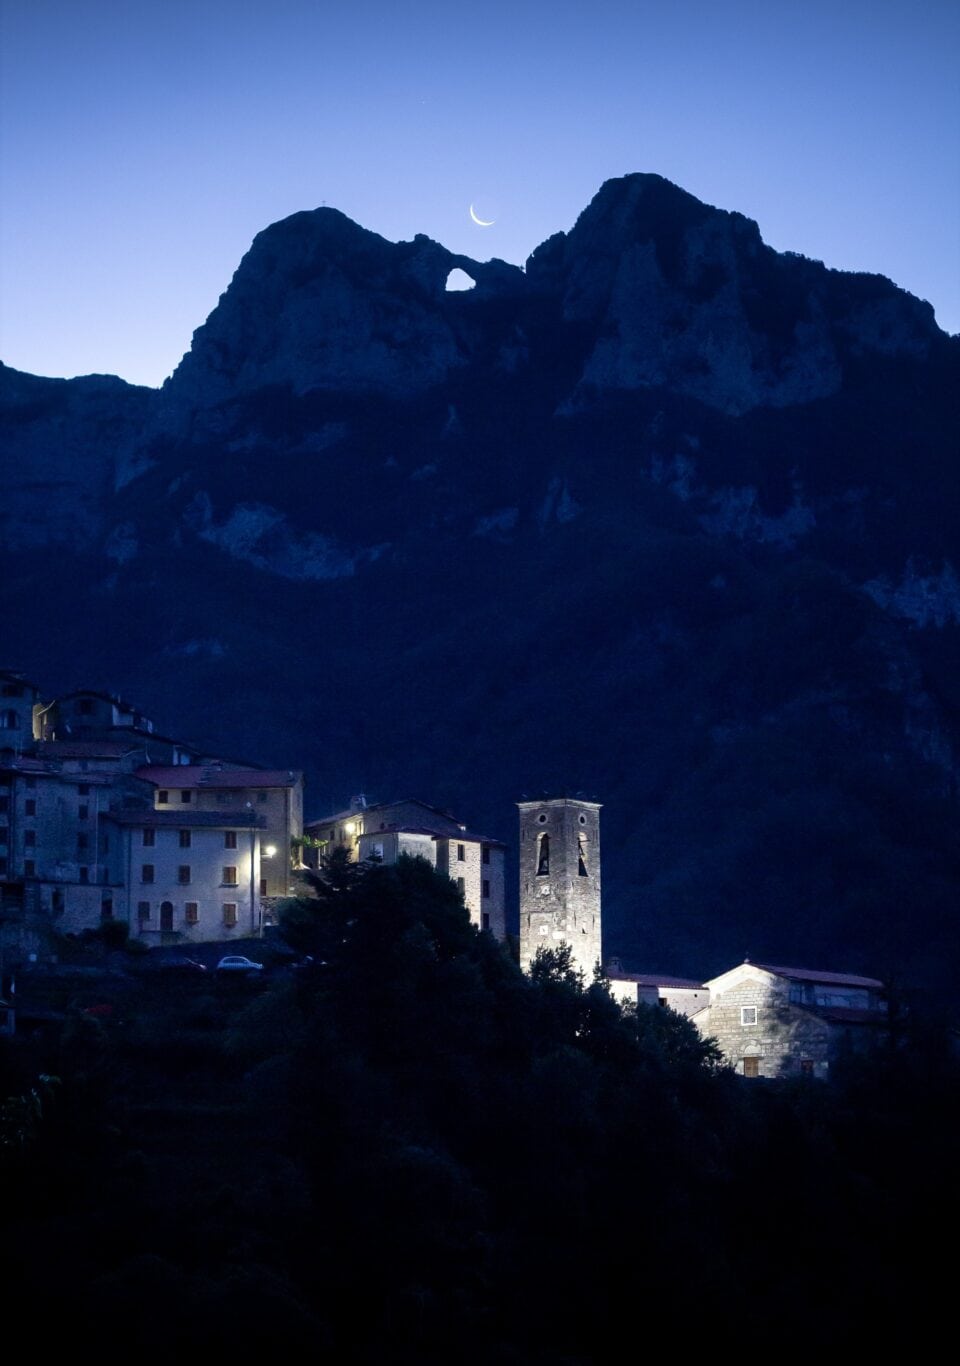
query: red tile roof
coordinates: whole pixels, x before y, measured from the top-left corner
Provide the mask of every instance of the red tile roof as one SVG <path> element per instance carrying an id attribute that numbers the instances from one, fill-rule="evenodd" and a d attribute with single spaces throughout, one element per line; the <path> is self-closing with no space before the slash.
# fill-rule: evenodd
<path id="1" fill-rule="evenodd" d="M 109 819 L 123 826 L 172 828 L 234 828 L 239 827 L 266 828 L 266 818 L 247 811 L 158 811 L 151 808 L 143 810 L 102 813 Z"/>
<path id="2" fill-rule="evenodd" d="M 681 989 L 705 989 L 703 984 L 700 980 L 686 979 L 659 974 L 637 974 L 616 970 L 607 972 L 607 976 L 610 981 L 625 981 L 644 986 L 669 987 Z"/>
<path id="3" fill-rule="evenodd" d="M 880 980 L 862 976 L 801 968 L 776 966 L 756 962 L 754 966 L 778 976 L 795 981 L 877 989 L 884 989 L 884 983 Z"/>
<path id="4" fill-rule="evenodd" d="M 92 740 L 90 741 L 49 741 L 39 742 L 36 747 L 39 757 L 54 759 L 81 758 L 120 758 L 141 748 L 142 744 L 127 742 Z"/>
<path id="5" fill-rule="evenodd" d="M 143 766 L 136 770 L 136 775 L 153 783 L 159 788 L 170 789 L 228 789 L 288 787 L 296 785 L 302 778 L 301 771 L 285 770 L 233 769 L 212 765 L 203 765 Z"/>

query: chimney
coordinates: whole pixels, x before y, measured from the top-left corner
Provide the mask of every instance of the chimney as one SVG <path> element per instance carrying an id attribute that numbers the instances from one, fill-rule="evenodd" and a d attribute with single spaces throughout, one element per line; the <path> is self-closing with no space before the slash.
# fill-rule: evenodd
<path id="1" fill-rule="evenodd" d="M 349 806 L 350 812 L 358 812 L 366 809 L 367 805 L 365 794 L 361 793 L 350 798 Z"/>

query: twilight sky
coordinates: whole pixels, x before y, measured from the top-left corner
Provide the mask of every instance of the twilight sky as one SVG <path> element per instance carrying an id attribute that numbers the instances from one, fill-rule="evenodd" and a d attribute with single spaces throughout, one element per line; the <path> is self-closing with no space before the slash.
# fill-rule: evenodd
<path id="1" fill-rule="evenodd" d="M 845 268 L 879 272 L 933 304 L 941 327 L 960 332 L 960 6 L 950 0 L 494 0 L 459 7 L 433 0 L 0 0 L 0 359 L 17 368 L 55 377 L 106 371 L 138 383 L 158 384 L 173 370 L 259 229 L 293 212 L 327 203 L 393 241 L 424 232 L 459 253 L 520 263 L 549 234 L 569 227 L 605 179 L 633 171 L 656 171 L 709 203 L 754 217 L 766 242 Z M 467 212 L 472 201 L 494 227 L 476 227 Z"/>

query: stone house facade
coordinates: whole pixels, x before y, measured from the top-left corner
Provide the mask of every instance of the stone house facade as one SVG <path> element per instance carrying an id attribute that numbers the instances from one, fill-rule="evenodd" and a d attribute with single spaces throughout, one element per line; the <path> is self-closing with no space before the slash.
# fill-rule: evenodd
<path id="1" fill-rule="evenodd" d="M 415 799 L 369 804 L 362 798 L 354 798 L 349 808 L 325 819 L 308 822 L 303 832 L 316 842 L 304 848 L 304 860 L 309 866 L 317 867 L 322 856 L 338 846 L 347 848 L 353 858 L 393 863 L 403 854 L 424 858 L 458 885 L 474 926 L 488 930 L 500 940 L 505 939 L 505 903 L 504 848 L 501 842 L 472 832 L 447 812 Z"/>
<path id="2" fill-rule="evenodd" d="M 705 983 L 710 1003 L 691 1017 L 702 1034 L 714 1038 L 728 1061 L 742 1076 L 770 1078 L 806 1075 L 825 1079 L 832 1063 L 843 1054 L 872 1048 L 887 1032 L 887 1010 L 883 984 L 877 979 L 817 970 L 777 967 L 745 962 Z"/>
<path id="3" fill-rule="evenodd" d="M 113 916 L 128 923 L 131 936 L 152 945 L 185 942 L 210 942 L 261 934 L 264 911 L 260 894 L 261 844 L 266 818 L 249 811 L 145 811 L 116 813 L 111 819 L 115 829 L 122 892 Z"/>
<path id="4" fill-rule="evenodd" d="M 686 1016 L 691 1016 L 702 1010 L 710 1001 L 710 991 L 700 980 L 683 978 L 661 974 L 643 974 L 624 972 L 618 959 L 614 958 L 607 961 L 605 973 L 611 993 L 621 1004 L 645 1004 L 666 1007 Z"/>
<path id="5" fill-rule="evenodd" d="M 155 811 L 169 814 L 196 812 L 223 815 L 228 812 L 247 811 L 262 819 L 261 852 L 257 894 L 265 903 L 266 923 L 272 923 L 276 901 L 293 893 L 290 875 L 292 859 L 299 859 L 300 840 L 303 833 L 303 773 L 295 770 L 263 770 L 215 762 L 207 764 L 144 766 L 137 770 L 137 777 L 151 784 Z"/>

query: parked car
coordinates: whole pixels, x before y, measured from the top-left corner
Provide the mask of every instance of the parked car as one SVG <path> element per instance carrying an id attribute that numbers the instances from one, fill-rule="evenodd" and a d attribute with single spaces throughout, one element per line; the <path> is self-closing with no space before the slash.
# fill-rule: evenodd
<path id="1" fill-rule="evenodd" d="M 207 970 L 204 964 L 194 959 L 183 956 L 171 956 L 161 960 L 157 965 L 157 969 L 165 973 L 188 976 L 205 974 Z"/>
<path id="2" fill-rule="evenodd" d="M 265 965 L 240 955 L 228 955 L 219 960 L 216 971 L 225 975 L 241 974 L 251 976 L 263 971 Z"/>

